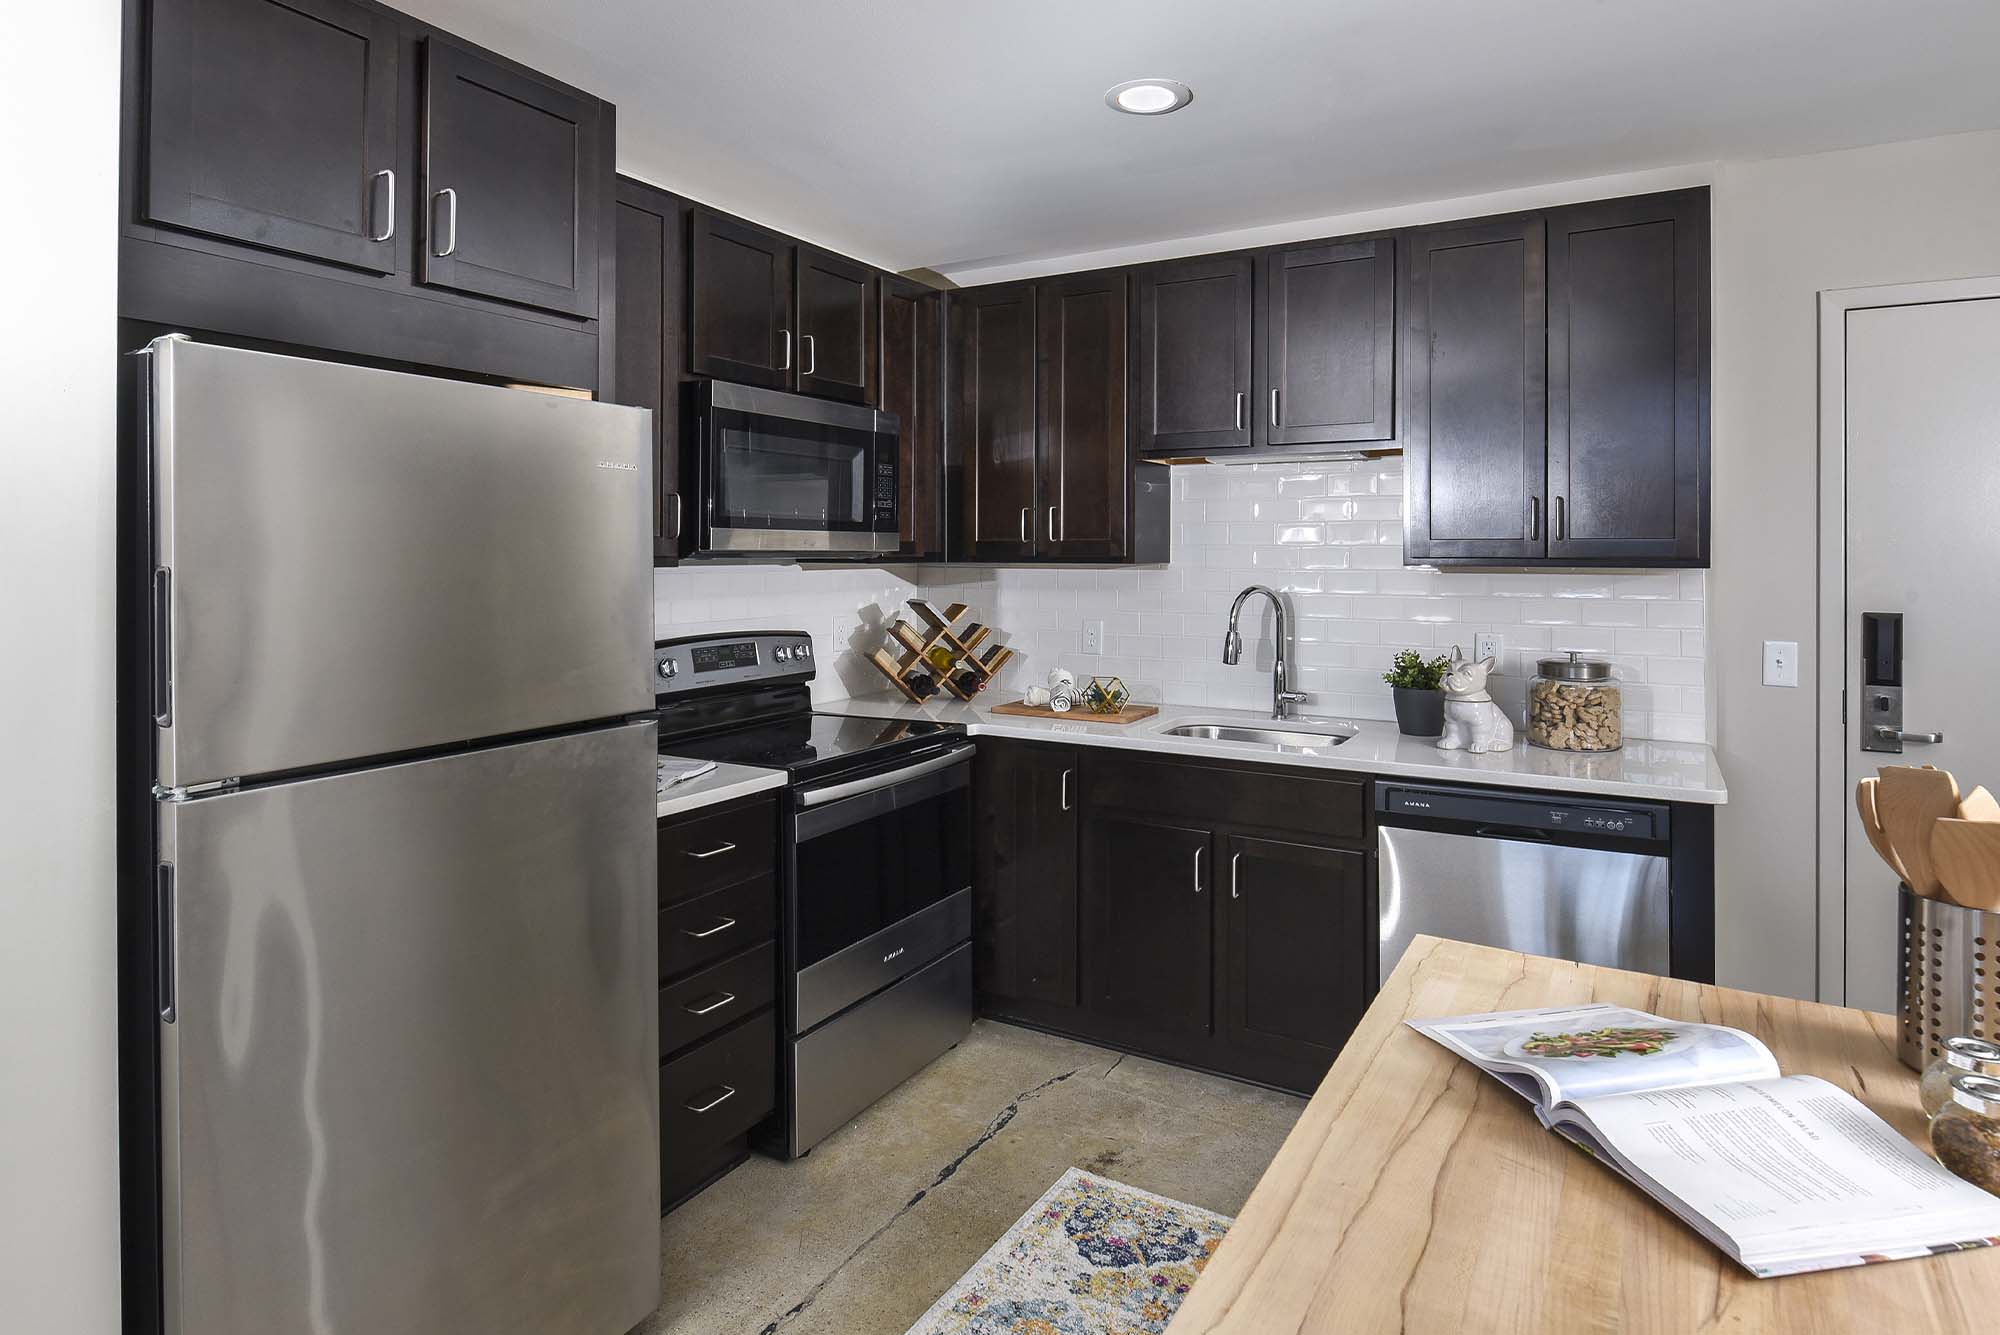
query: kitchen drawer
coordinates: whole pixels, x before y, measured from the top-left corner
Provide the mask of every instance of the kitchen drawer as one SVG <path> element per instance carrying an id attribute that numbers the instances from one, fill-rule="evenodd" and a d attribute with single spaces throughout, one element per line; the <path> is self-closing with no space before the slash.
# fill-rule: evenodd
<path id="1" fill-rule="evenodd" d="M 659 989 L 660 1051 L 665 1057 L 731 1024 L 752 1011 L 771 1004 L 775 995 L 776 944 L 767 942 Z"/>
<path id="2" fill-rule="evenodd" d="M 768 874 L 662 908 L 658 915 L 659 977 L 668 980 L 774 938 L 777 913 L 775 877 Z"/>
<path id="3" fill-rule="evenodd" d="M 659 902 L 663 906 L 775 871 L 777 806 L 772 799 L 762 799 L 700 812 L 662 824 L 658 830 Z"/>
<path id="4" fill-rule="evenodd" d="M 664 1200 L 673 1201 L 742 1152 L 740 1138 L 775 1109 L 777 1067 L 776 1010 L 768 1008 L 660 1067 L 661 1149 Z"/>
<path id="5" fill-rule="evenodd" d="M 1306 833 L 1357 845 L 1366 837 L 1367 789 L 1364 781 L 1294 767 L 1222 764 L 1151 755 L 1131 756 L 1082 747 L 1082 805 L 1087 818 L 1093 810 L 1125 808 L 1153 818 L 1180 818 L 1208 825 L 1222 824 Z"/>

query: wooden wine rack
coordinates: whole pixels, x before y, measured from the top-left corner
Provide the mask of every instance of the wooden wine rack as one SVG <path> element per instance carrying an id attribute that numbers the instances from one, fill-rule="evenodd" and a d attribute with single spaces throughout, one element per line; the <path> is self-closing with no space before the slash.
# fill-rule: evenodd
<path id="1" fill-rule="evenodd" d="M 908 699 L 919 704 L 925 700 L 908 684 L 908 674 L 921 665 L 936 675 L 941 689 L 961 700 L 970 701 L 977 692 L 962 689 L 953 675 L 968 667 L 978 676 L 981 687 L 995 676 L 1014 653 L 1010 646 L 992 645 L 980 650 L 992 633 L 991 626 L 973 621 L 958 629 L 958 625 L 971 609 L 961 602 L 950 605 L 941 612 L 926 599 L 910 599 L 908 606 L 924 626 L 924 630 L 899 617 L 888 629 L 898 654 L 887 648 L 876 648 L 870 660 Z M 953 662 L 943 673 L 928 661 L 930 652 L 942 645 L 950 650 Z"/>

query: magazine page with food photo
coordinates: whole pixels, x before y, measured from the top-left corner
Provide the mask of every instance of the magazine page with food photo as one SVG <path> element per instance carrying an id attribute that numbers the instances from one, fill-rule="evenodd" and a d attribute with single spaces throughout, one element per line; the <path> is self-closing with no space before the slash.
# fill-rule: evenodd
<path id="1" fill-rule="evenodd" d="M 1776 1059 L 1766 1046 L 1748 1033 L 1723 1026 L 1670 1020 L 1606 1002 L 1582 1005 L 1407 1021 L 1410 1026 L 1488 1071 L 1546 1111 L 1557 1104 L 1618 1093 L 1771 1078 L 1780 1074 Z"/>

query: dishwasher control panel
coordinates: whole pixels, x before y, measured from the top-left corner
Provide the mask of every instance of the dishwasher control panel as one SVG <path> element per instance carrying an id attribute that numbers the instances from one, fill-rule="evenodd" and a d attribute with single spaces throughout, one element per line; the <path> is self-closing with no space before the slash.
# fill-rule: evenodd
<path id="1" fill-rule="evenodd" d="M 1398 817 L 1457 823 L 1500 834 L 1510 831 L 1658 840 L 1669 838 L 1669 809 L 1656 804 L 1616 804 L 1582 800 L 1553 799 L 1545 795 L 1512 795 L 1480 790 L 1408 785 L 1383 781 L 1377 783 L 1377 815 L 1385 823 L 1396 823 Z"/>

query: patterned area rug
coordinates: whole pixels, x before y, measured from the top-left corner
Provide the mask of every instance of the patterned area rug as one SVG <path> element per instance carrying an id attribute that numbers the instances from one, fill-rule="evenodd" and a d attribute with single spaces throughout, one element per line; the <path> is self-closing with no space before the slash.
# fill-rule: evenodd
<path id="1" fill-rule="evenodd" d="M 1164 1330 L 1233 1221 L 1227 1217 L 1071 1168 L 906 1334 L 911 1335 L 1154 1335 Z"/>

